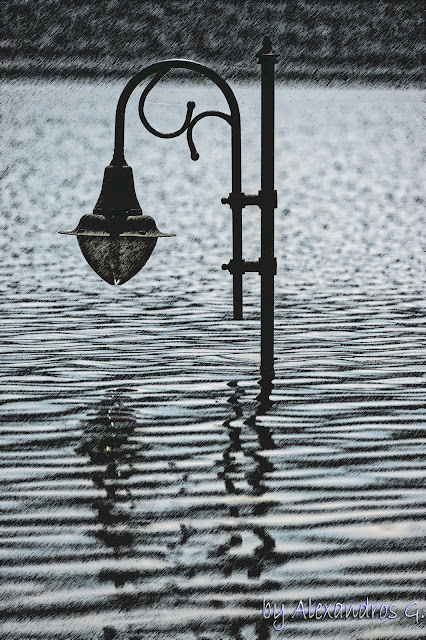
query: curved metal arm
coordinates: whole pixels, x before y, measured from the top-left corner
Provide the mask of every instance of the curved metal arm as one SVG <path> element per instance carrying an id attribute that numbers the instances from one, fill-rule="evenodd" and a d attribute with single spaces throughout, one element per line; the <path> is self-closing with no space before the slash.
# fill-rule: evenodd
<path id="1" fill-rule="evenodd" d="M 154 75 L 153 79 L 147 84 L 141 96 L 139 104 L 139 113 L 141 121 L 147 130 L 154 135 L 161 138 L 172 138 L 177 137 L 186 131 L 192 160 L 197 160 L 199 156 L 194 144 L 192 134 L 194 126 L 204 117 L 211 116 L 222 118 L 231 125 L 232 179 L 232 192 L 241 193 L 241 131 L 239 107 L 233 91 L 224 79 L 219 76 L 215 71 L 202 64 L 187 60 L 176 59 L 163 61 L 148 66 L 133 77 L 127 84 L 122 92 L 117 105 L 115 127 L 115 140 L 114 155 L 111 164 L 121 166 L 126 163 L 124 153 L 124 135 L 125 111 L 129 98 L 138 85 L 149 76 Z M 182 127 L 174 132 L 164 133 L 157 130 L 148 122 L 144 112 L 145 100 L 152 89 L 171 69 L 185 69 L 194 71 L 210 79 L 222 92 L 227 101 L 230 111 L 230 115 L 217 111 L 206 111 L 192 118 L 195 102 L 188 102 L 186 116 Z"/>
<path id="2" fill-rule="evenodd" d="M 224 79 L 213 70 L 206 66 L 192 61 L 178 59 L 162 61 L 153 64 L 143 69 L 128 82 L 121 94 L 116 109 L 114 154 L 111 164 L 117 166 L 126 165 L 124 153 L 125 108 L 132 93 L 141 82 L 153 74 L 153 79 L 147 84 L 141 96 L 139 104 L 139 116 L 146 129 L 154 135 L 161 138 L 174 138 L 187 131 L 187 139 L 192 159 L 196 161 L 199 157 L 193 139 L 193 128 L 202 119 L 209 116 L 222 118 L 231 125 L 231 153 L 232 181 L 231 194 L 236 195 L 231 200 L 233 236 L 232 244 L 233 248 L 233 259 L 235 263 L 242 264 L 242 232 L 241 169 L 241 127 L 239 107 L 233 91 Z M 207 111 L 192 117 L 195 106 L 194 102 L 187 102 L 187 111 L 183 125 L 174 132 L 164 133 L 155 129 L 147 120 L 144 111 L 145 101 L 150 91 L 163 77 L 167 73 L 174 69 L 185 69 L 196 72 L 209 79 L 219 88 L 226 99 L 230 110 L 229 114 L 216 111 Z M 242 269 L 233 273 L 233 297 L 234 319 L 242 319 Z"/>

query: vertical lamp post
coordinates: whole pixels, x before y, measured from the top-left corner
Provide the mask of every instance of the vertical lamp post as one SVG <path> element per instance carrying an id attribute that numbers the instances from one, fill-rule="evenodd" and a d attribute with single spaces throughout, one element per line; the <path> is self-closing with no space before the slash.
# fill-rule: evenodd
<path id="1" fill-rule="evenodd" d="M 126 282 L 142 268 L 151 255 L 158 238 L 174 235 L 160 232 L 152 218 L 143 214 L 135 192 L 132 168 L 127 165 L 124 154 L 124 136 L 125 110 L 129 99 L 134 90 L 143 80 L 153 76 L 143 91 L 139 103 L 139 116 L 145 128 L 159 138 L 174 138 L 186 132 L 187 140 L 192 160 L 198 160 L 199 156 L 193 141 L 193 128 L 202 119 L 209 116 L 222 118 L 231 126 L 232 177 L 230 195 L 221 201 L 230 206 L 232 213 L 232 259 L 221 267 L 231 272 L 233 279 L 233 307 L 234 319 L 243 319 L 242 281 L 245 272 L 258 272 L 261 278 L 261 378 L 272 380 L 274 373 L 274 278 L 276 272 L 276 260 L 274 254 L 274 210 L 277 205 L 277 196 L 274 186 L 274 71 L 277 58 L 269 38 L 265 37 L 257 56 L 261 69 L 261 188 L 257 195 L 247 195 L 242 192 L 241 177 L 241 129 L 239 107 L 233 91 L 224 79 L 207 66 L 187 60 L 168 60 L 152 64 L 139 72 L 127 83 L 119 99 L 116 110 L 114 155 L 110 165 L 106 167 L 101 192 L 92 214 L 84 215 L 74 231 L 59 232 L 76 236 L 81 250 L 89 265 L 108 283 L 116 285 Z M 148 94 L 164 75 L 174 69 L 185 69 L 194 71 L 208 78 L 219 87 L 226 99 L 230 110 L 229 114 L 218 111 L 206 111 L 193 116 L 195 102 L 187 102 L 187 113 L 182 127 L 174 132 L 163 133 L 152 127 L 145 116 L 144 107 Z M 261 213 L 261 255 L 257 261 L 244 261 L 242 250 L 242 210 L 249 205 L 259 206 Z"/>

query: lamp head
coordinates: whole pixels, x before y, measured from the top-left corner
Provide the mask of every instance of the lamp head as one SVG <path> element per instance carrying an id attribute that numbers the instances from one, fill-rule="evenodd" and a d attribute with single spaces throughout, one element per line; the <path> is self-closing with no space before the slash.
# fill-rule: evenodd
<path id="1" fill-rule="evenodd" d="M 129 165 L 119 166 L 111 165 L 106 167 L 101 192 L 92 214 L 83 215 L 75 230 L 59 233 L 77 236 L 78 243 L 85 259 L 95 272 L 109 284 L 116 285 L 125 283 L 143 267 L 151 255 L 159 237 L 170 237 L 176 235 L 159 232 L 153 217 L 144 215 L 136 196 L 132 169 Z"/>

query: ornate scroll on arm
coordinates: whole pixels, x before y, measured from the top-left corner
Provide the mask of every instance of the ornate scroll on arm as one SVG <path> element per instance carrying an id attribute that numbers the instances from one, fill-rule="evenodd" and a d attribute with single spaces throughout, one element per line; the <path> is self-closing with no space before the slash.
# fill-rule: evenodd
<path id="1" fill-rule="evenodd" d="M 176 131 L 167 133 L 161 132 L 154 128 L 148 121 L 144 112 L 146 99 L 149 93 L 154 87 L 169 70 L 165 70 L 156 74 L 152 80 L 147 85 L 142 93 L 139 103 L 139 115 L 142 123 L 148 131 L 157 137 L 165 139 L 178 137 L 186 131 L 188 144 L 190 151 L 191 159 L 195 161 L 199 159 L 199 154 L 196 149 L 192 135 L 194 126 L 203 118 L 211 116 L 218 117 L 226 121 L 232 126 L 232 119 L 230 115 L 217 111 L 206 111 L 192 118 L 193 112 L 195 108 L 195 102 L 191 101 L 187 102 L 187 113 L 183 125 Z"/>

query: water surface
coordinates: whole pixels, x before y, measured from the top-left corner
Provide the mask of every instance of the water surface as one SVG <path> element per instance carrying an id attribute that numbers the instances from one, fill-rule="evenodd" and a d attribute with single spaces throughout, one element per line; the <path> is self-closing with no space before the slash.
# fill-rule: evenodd
<path id="1" fill-rule="evenodd" d="M 417 91 L 280 87 L 277 92 L 277 222 L 276 378 L 259 398 L 259 278 L 255 273 L 245 276 L 245 321 L 231 321 L 231 277 L 219 267 L 230 258 L 230 211 L 219 202 L 230 190 L 229 131 L 225 122 L 203 120 L 193 131 L 201 159 L 193 164 L 184 140 L 158 141 L 137 122 L 137 101 L 130 103 L 126 145 L 143 211 L 154 216 L 160 229 L 178 233 L 176 238 L 161 238 L 144 271 L 122 287 L 108 287 L 84 263 L 74 239 L 57 235 L 57 229 L 73 228 L 82 214 L 90 212 L 99 194 L 103 169 L 111 159 L 114 108 L 122 84 L 11 83 L 3 85 L 2 117 L 1 272 L 1 375 L 0 614 L 2 637 L 10 639 L 151 640 L 265 640 L 281 636 L 262 615 L 262 598 L 286 606 L 282 635 L 294 638 L 421 639 L 425 620 L 405 617 L 404 608 L 413 601 L 426 616 L 424 590 L 426 369 L 425 218 L 422 184 L 422 94 Z M 195 99 L 198 109 L 226 108 L 213 88 L 167 85 L 154 93 L 147 113 L 162 130 L 174 130 L 182 124 L 187 99 Z M 243 188 L 249 194 L 259 190 L 259 92 L 254 86 L 235 87 L 243 118 Z M 317 620 L 291 616 L 299 601 L 319 603 L 394 605 L 396 616 Z M 245 210 L 245 258 L 256 259 L 259 254 L 257 210 Z"/>

